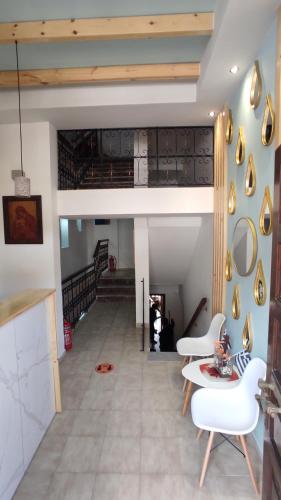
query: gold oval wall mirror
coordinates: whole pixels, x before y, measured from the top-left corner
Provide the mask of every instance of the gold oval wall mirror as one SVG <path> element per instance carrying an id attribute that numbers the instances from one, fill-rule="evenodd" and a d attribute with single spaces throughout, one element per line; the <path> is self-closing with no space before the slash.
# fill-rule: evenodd
<path id="1" fill-rule="evenodd" d="M 235 285 L 234 288 L 233 292 L 232 305 L 232 315 L 234 319 L 239 319 L 240 315 L 240 298 L 239 285 Z"/>
<path id="2" fill-rule="evenodd" d="M 265 188 L 263 201 L 262 204 L 259 221 L 259 226 L 261 234 L 266 236 L 270 235 L 272 231 L 273 213 L 273 209 L 272 202 L 270 194 L 269 186 L 266 186 Z"/>
<path id="3" fill-rule="evenodd" d="M 233 124 L 232 113 L 230 109 L 228 111 L 228 116 L 226 130 L 226 142 L 227 144 L 231 144 L 233 139 Z"/>
<path id="4" fill-rule="evenodd" d="M 231 180 L 230 185 L 228 199 L 228 212 L 231 216 L 232 215 L 235 213 L 236 207 L 236 192 L 235 185 L 233 180 Z"/>
<path id="5" fill-rule="evenodd" d="M 245 139 L 244 132 L 242 127 L 239 127 L 238 138 L 236 148 L 236 156 L 235 154 L 236 163 L 237 165 L 241 165 L 244 161 L 245 157 Z"/>
<path id="6" fill-rule="evenodd" d="M 231 281 L 232 279 L 232 264 L 231 251 L 229 250 L 227 250 L 226 259 L 225 273 L 225 277 L 227 281 Z"/>
<path id="7" fill-rule="evenodd" d="M 260 306 L 265 304 L 267 295 L 266 283 L 263 269 L 262 262 L 263 261 L 259 260 L 257 265 L 257 269 L 254 284 L 254 296 L 256 304 Z"/>
<path id="8" fill-rule="evenodd" d="M 255 227 L 253 221 L 249 218 L 240 218 L 237 222 L 235 226 L 233 234 L 232 249 L 232 253 L 234 264 L 239 275 L 242 276 L 248 276 L 253 270 L 256 262 L 257 252 L 257 236 Z"/>
<path id="9" fill-rule="evenodd" d="M 266 102 L 262 126 L 262 143 L 264 146 L 268 146 L 272 143 L 274 135 L 275 127 L 275 114 L 273 108 L 272 100 L 270 95 L 269 93 L 266 97 Z"/>
<path id="10" fill-rule="evenodd" d="M 245 192 L 246 196 L 251 196 L 255 193 L 256 187 L 256 171 L 254 162 L 253 155 L 251 152 L 248 159 L 245 181 Z"/>
<path id="11" fill-rule="evenodd" d="M 242 337 L 243 349 L 248 352 L 252 352 L 253 342 L 253 333 L 251 323 L 251 317 L 249 312 L 246 316 L 246 318 L 243 330 Z"/>
<path id="12" fill-rule="evenodd" d="M 262 91 L 262 80 L 258 61 L 255 61 L 254 66 L 251 84 L 250 97 L 250 104 L 253 109 L 257 108 L 259 105 L 261 99 Z"/>

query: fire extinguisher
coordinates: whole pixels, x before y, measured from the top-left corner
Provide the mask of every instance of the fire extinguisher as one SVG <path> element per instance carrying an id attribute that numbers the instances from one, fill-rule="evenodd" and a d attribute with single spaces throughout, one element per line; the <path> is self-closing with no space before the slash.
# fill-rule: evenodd
<path id="1" fill-rule="evenodd" d="M 110 255 L 109 258 L 109 268 L 110 272 L 115 272 L 117 268 L 117 261 L 115 256 Z"/>
<path id="2" fill-rule="evenodd" d="M 71 323 L 66 320 L 64 320 L 64 343 L 66 351 L 68 351 L 72 349 L 72 337 L 73 333 L 71 325 Z"/>

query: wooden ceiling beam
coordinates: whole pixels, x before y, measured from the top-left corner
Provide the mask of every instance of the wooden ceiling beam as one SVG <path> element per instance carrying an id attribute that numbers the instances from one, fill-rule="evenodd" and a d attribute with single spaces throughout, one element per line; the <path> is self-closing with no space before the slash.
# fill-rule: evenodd
<path id="1" fill-rule="evenodd" d="M 200 77 L 200 63 L 176 63 L 174 64 L 159 64 L 137 65 L 115 66 L 84 67 L 53 69 L 44 69 L 20 70 L 20 87 L 64 86 L 68 85 L 83 84 L 112 83 L 117 82 L 146 81 L 190 80 L 195 81 Z M 17 75 L 16 71 L 0 71 L 0 88 L 11 88 L 17 86 Z"/>
<path id="2" fill-rule="evenodd" d="M 205 13 L 191 13 L 160 15 L 104 18 L 80 19 L 51 20 L 18 22 L 10 23 L 0 23 L 0 44 L 11 44 L 16 40 L 21 43 L 60 42 L 78 40 L 82 41 L 89 40 L 137 39 L 167 37 L 206 35 L 211 35 L 213 31 L 214 17 L 214 13 L 209 12 Z"/>

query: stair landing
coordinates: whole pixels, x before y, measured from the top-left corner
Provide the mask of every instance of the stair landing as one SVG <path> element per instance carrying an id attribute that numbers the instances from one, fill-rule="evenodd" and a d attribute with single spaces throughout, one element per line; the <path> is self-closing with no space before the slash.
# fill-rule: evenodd
<path id="1" fill-rule="evenodd" d="M 107 302 L 108 301 L 135 301 L 135 269 L 119 269 L 114 272 L 106 271 L 101 275 L 98 285 L 96 299 L 99 301 Z"/>

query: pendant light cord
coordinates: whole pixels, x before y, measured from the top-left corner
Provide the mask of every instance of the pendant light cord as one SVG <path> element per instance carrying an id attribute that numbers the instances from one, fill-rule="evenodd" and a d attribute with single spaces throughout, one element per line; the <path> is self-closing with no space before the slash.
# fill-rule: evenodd
<path id="1" fill-rule="evenodd" d="M 21 168 L 22 176 L 24 176 L 23 167 L 22 145 L 22 127 L 21 108 L 21 102 L 20 83 L 19 69 L 18 54 L 18 43 L 16 39 L 15 43 L 16 47 L 16 52 L 17 72 L 17 82 L 18 98 L 19 118 L 20 141 L 20 152 L 21 164 Z"/>

